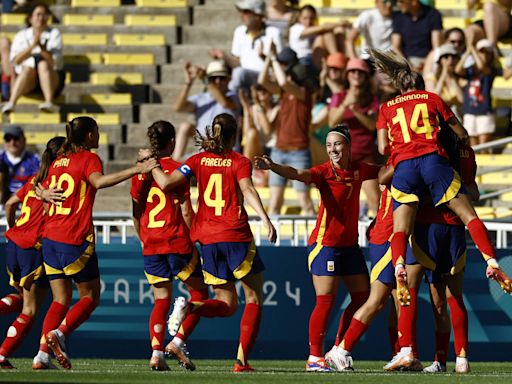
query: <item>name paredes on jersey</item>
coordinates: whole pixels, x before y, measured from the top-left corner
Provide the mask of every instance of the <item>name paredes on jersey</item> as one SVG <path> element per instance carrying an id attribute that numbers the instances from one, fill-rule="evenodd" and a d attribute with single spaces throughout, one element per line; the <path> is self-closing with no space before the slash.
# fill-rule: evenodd
<path id="1" fill-rule="evenodd" d="M 200 164 L 201 166 L 222 167 L 231 167 L 232 163 L 232 159 L 212 158 L 203 157 L 201 160 Z"/>
<path id="2" fill-rule="evenodd" d="M 412 100 L 423 99 L 429 99 L 429 95 L 427 94 L 421 94 L 413 93 L 415 94 L 411 94 L 397 97 L 387 102 L 387 106 L 389 107 L 400 103 Z"/>
<path id="3" fill-rule="evenodd" d="M 70 159 L 68 158 L 61 158 L 63 159 L 56 160 L 53 164 L 53 168 L 64 167 L 68 167 L 70 163 Z"/>

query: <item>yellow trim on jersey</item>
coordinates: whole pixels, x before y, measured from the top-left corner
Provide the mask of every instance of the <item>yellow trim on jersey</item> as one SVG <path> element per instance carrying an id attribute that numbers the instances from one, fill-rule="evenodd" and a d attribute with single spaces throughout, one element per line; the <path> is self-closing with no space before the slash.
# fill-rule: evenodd
<path id="1" fill-rule="evenodd" d="M 312 263 L 323 247 L 322 242 L 323 242 L 323 238 L 325 234 L 327 213 L 325 207 L 321 213 L 322 214 L 322 218 L 318 231 L 316 239 L 316 245 L 314 249 L 312 250 L 308 256 L 308 268 L 310 272 Z"/>
<path id="2" fill-rule="evenodd" d="M 82 255 L 76 260 L 72 263 L 66 266 L 65 266 L 63 270 L 66 275 L 73 275 L 81 271 L 85 266 L 89 260 L 90 258 L 94 253 L 95 248 L 95 244 L 90 242 L 88 246 Z"/>
<path id="3" fill-rule="evenodd" d="M 210 285 L 222 285 L 227 283 L 228 281 L 217 277 L 203 270 L 203 276 L 205 284 Z"/>
<path id="4" fill-rule="evenodd" d="M 36 269 L 26 276 L 22 277 L 20 280 L 20 286 L 28 290 L 30 290 L 30 288 L 33 282 L 39 279 L 43 274 L 43 267 L 42 265 L 36 268 Z"/>
<path id="5" fill-rule="evenodd" d="M 386 252 L 374 266 L 371 271 L 370 278 L 370 282 L 371 284 L 376 281 L 381 273 L 392 260 L 392 256 L 391 247 L 389 247 Z"/>
<path id="6" fill-rule="evenodd" d="M 45 272 L 47 275 L 51 275 L 62 274 L 63 272 L 64 271 L 54 268 L 46 263 L 44 263 L 45 271 Z"/>
<path id="7" fill-rule="evenodd" d="M 408 194 L 399 190 L 392 186 L 391 188 L 391 192 L 393 199 L 402 204 L 409 203 L 418 202 L 419 200 L 418 196 L 414 194 Z"/>
<path id="8" fill-rule="evenodd" d="M 455 265 L 451 268 L 450 273 L 452 275 L 454 275 L 460 272 L 464 269 L 466 262 L 467 257 L 467 253 L 465 250 L 463 254 L 456 262 Z"/>
<path id="9" fill-rule="evenodd" d="M 241 279 L 250 273 L 256 253 L 256 248 L 255 244 L 254 239 L 253 239 L 250 244 L 249 249 L 244 259 L 240 265 L 235 269 L 233 270 L 233 274 L 236 279 Z"/>
<path id="10" fill-rule="evenodd" d="M 148 273 L 144 271 L 144 272 L 149 284 L 152 285 L 159 283 L 164 282 L 170 281 L 170 279 L 165 277 L 161 277 L 149 274 Z"/>
<path id="11" fill-rule="evenodd" d="M 385 207 L 384 212 L 382 218 L 384 219 L 387 215 L 389 212 L 389 208 L 391 207 L 392 197 L 391 193 L 387 192 L 389 193 L 386 193 Z M 392 215 L 392 210 L 391 213 Z"/>
<path id="12" fill-rule="evenodd" d="M 414 256 L 419 263 L 424 267 L 434 271 L 436 267 L 436 264 L 419 245 L 411 235 L 411 245 Z"/>
<path id="13" fill-rule="evenodd" d="M 177 274 L 176 278 L 181 280 L 182 281 L 186 281 L 194 271 L 199 261 L 199 257 L 198 254 L 197 249 L 194 248 L 192 252 L 192 256 L 188 264 Z"/>
<path id="14" fill-rule="evenodd" d="M 436 203 L 435 202 L 435 206 L 445 203 L 456 197 L 460 190 L 461 186 L 461 179 L 459 174 L 455 171 L 454 172 L 454 178 L 440 200 Z"/>
<path id="15" fill-rule="evenodd" d="M 12 272 L 7 268 L 6 269 L 7 273 L 9 276 L 9 285 L 17 289 L 19 286 L 19 282 L 18 282 L 14 280 L 14 276 Z"/>
<path id="16" fill-rule="evenodd" d="M 79 205 L 77 210 L 76 213 L 78 213 L 81 209 L 85 200 L 86 190 L 86 186 L 87 188 L 85 181 L 82 180 L 81 182 L 80 191 L 80 196 Z"/>

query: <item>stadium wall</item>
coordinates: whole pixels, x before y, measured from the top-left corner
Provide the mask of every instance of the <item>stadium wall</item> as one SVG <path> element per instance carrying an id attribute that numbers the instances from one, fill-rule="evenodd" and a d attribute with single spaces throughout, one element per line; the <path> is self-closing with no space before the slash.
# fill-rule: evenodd
<path id="1" fill-rule="evenodd" d="M 88 321 L 73 334 L 69 342 L 69 352 L 72 357 L 143 358 L 150 356 L 148 321 L 152 305 L 152 295 L 143 273 L 143 266 L 140 248 L 135 245 L 97 245 L 102 277 L 102 297 L 100 305 Z M 260 247 L 259 251 L 266 265 L 264 293 L 264 309 L 260 335 L 251 358 L 256 359 L 303 359 L 307 358 L 309 316 L 314 304 L 314 293 L 306 262 L 306 249 L 302 247 Z M 470 360 L 495 361 L 508 360 L 512 344 L 512 297 L 502 293 L 497 284 L 488 281 L 485 277 L 484 264 L 477 250 L 469 249 L 464 295 L 469 314 L 470 330 Z M 236 354 L 238 343 L 239 323 L 243 308 L 243 294 L 239 288 L 241 306 L 233 317 L 226 319 L 202 319 L 188 343 L 193 358 L 233 358 Z M 354 352 L 354 359 L 388 359 L 391 354 L 387 330 L 387 308 L 376 319 Z M 418 340 L 421 359 L 432 359 L 434 352 L 434 333 L 433 322 L 426 284 L 421 288 L 418 327 Z M 346 291 L 341 287 L 326 339 L 326 348 L 330 347 L 336 332 L 340 315 L 348 303 Z M 14 355 L 21 357 L 31 357 L 36 353 L 42 320 L 40 315 L 29 336 Z M 512 250 L 498 250 L 501 263 L 508 272 L 512 272 Z M 0 289 L 2 296 L 11 291 L 6 272 L 0 274 Z M 3 336 L 15 315 L 0 317 L 0 328 Z M 187 294 L 182 284 L 175 284 L 175 295 Z M 0 252 L 4 256 L 5 244 L 0 244 Z"/>

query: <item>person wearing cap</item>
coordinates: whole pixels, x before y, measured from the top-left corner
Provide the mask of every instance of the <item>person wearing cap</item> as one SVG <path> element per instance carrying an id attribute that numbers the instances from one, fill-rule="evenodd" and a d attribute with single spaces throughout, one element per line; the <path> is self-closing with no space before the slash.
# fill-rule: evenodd
<path id="1" fill-rule="evenodd" d="M 278 162 L 290 165 L 298 168 L 305 169 L 311 167 L 311 158 L 309 134 L 315 86 L 305 67 L 299 64 L 296 54 L 291 48 L 287 47 L 277 54 L 273 45 L 265 61 L 263 69 L 258 78 L 258 83 L 273 94 L 280 95 L 280 108 L 275 125 L 276 135 L 276 143 L 271 152 L 271 157 Z M 279 175 L 271 173 L 269 177 L 270 194 L 269 213 L 275 215 L 280 215 L 284 200 L 284 193 L 287 180 Z M 297 193 L 303 214 L 311 216 L 315 214 L 313 203 L 311 199 L 309 187 L 300 182 L 294 181 L 293 186 Z M 274 73 L 275 81 L 270 79 L 270 67 Z"/>
<path id="2" fill-rule="evenodd" d="M 179 161 L 185 153 L 189 138 L 194 136 L 196 129 L 203 135 L 207 126 L 211 125 L 214 117 L 222 113 L 227 113 L 238 119 L 241 109 L 237 94 L 229 89 L 230 74 L 228 68 L 223 60 L 214 60 L 209 63 L 206 68 L 194 65 L 189 62 L 185 63 L 184 67 L 185 83 L 178 96 L 173 109 L 177 112 L 184 112 L 193 113 L 195 118 L 195 122 L 183 122 L 178 128 L 176 135 L 176 145 L 172 156 Z M 190 89 L 196 79 L 204 82 L 207 89 L 203 92 L 189 96 Z"/>
<path id="3" fill-rule="evenodd" d="M 489 40 L 485 39 L 481 39 L 474 45 L 468 42 L 466 51 L 457 64 L 454 73 L 468 80 L 463 89 L 464 96 L 462 108 L 463 118 L 463 125 L 469 133 L 471 146 L 492 140 L 496 127 L 496 120 L 492 103 L 492 95 L 491 95 L 494 78 L 501 75 L 506 79 L 512 77 L 512 69 L 508 68 L 497 68 L 494 64 L 494 44 Z"/>
<path id="4" fill-rule="evenodd" d="M 380 166 L 360 162 L 357 169 L 351 166 L 351 134 L 346 124 L 339 124 L 329 131 L 325 144 L 328 160 L 320 165 L 307 169 L 277 163 L 275 158 L 266 156 L 256 157 L 255 168 L 270 170 L 284 178 L 295 180 L 309 185 L 314 184 L 322 197 L 316 223 L 308 241 L 308 268 L 311 274 L 316 296 L 316 303 L 310 317 L 309 326 L 309 355 L 306 365 L 306 371 L 327 372 L 332 370 L 324 359 L 323 344 L 329 317 L 335 303 L 339 285 L 342 281 L 350 295 L 351 300 L 340 320 L 336 339 L 341 340 L 356 310 L 367 300 L 370 288 L 368 271 L 364 257 L 358 244 L 359 197 L 362 181 L 377 178 Z"/>
<path id="5" fill-rule="evenodd" d="M 353 139 L 352 152 L 352 167 L 356 169 L 361 161 L 371 163 L 376 161 L 377 148 L 375 144 L 376 134 L 376 122 L 379 109 L 379 101 L 377 97 L 372 91 L 370 72 L 369 67 L 363 59 L 353 58 L 348 61 L 345 74 L 349 88 L 333 95 L 329 107 L 329 126 L 334 126 L 339 123 L 346 123 L 350 130 Z M 363 184 L 363 190 L 367 198 L 367 206 L 372 215 L 376 214 L 379 204 L 380 192 L 376 180 L 369 180 Z"/>
<path id="6" fill-rule="evenodd" d="M 26 150 L 26 141 L 23 130 L 20 126 L 14 125 L 7 125 L 4 129 L 4 149 L 0 151 L 0 204 L 4 204 L 12 194 L 16 192 L 38 171 L 40 164 L 40 159 L 35 153 Z"/>
<path id="7" fill-rule="evenodd" d="M 460 56 L 455 46 L 450 43 L 445 43 L 437 49 L 437 63 L 435 73 L 431 73 L 424 76 L 426 90 L 438 94 L 451 108 L 457 117 L 460 118 L 461 114 L 460 108 L 462 105 L 464 97 L 462 88 L 459 81 L 459 77 L 455 73 L 455 68 Z"/>
<path id="8" fill-rule="evenodd" d="M 346 42 L 347 53 L 350 58 L 355 58 L 359 56 L 365 59 L 369 57 L 366 52 L 367 48 L 376 48 L 385 51 L 391 49 L 392 22 L 394 13 L 393 8 L 394 1 L 388 0 L 375 0 L 376 8 L 367 10 L 360 13 L 347 37 Z M 360 56 L 356 51 L 356 42 L 361 35 L 363 38 L 363 44 L 360 48 Z"/>
<path id="9" fill-rule="evenodd" d="M 231 53 L 227 54 L 221 50 L 214 48 L 209 51 L 210 56 L 216 59 L 223 59 L 232 70 L 232 80 L 229 88 L 235 91 L 242 87 L 247 94 L 250 92 L 250 86 L 257 83 L 258 74 L 262 71 L 263 67 L 264 57 L 268 54 L 272 42 L 276 46 L 278 53 L 282 47 L 282 40 L 279 29 L 265 24 L 265 13 L 266 5 L 264 0 L 237 0 L 235 5 L 240 14 L 241 19 L 243 24 L 237 27 L 234 32 L 232 42 Z"/>

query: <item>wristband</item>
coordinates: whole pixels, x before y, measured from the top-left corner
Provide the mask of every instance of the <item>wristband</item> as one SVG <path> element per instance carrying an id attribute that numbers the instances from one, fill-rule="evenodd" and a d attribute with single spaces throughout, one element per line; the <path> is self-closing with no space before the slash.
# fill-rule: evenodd
<path id="1" fill-rule="evenodd" d="M 405 265 L 402 263 L 397 263 L 395 267 L 395 275 L 398 272 L 399 268 L 404 269 L 405 269 Z"/>
<path id="2" fill-rule="evenodd" d="M 500 269 L 500 267 L 498 263 L 496 258 L 491 258 L 487 260 L 487 265 L 492 268 L 496 269 Z"/>

